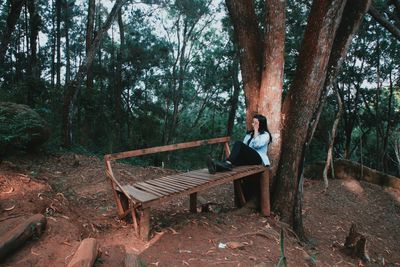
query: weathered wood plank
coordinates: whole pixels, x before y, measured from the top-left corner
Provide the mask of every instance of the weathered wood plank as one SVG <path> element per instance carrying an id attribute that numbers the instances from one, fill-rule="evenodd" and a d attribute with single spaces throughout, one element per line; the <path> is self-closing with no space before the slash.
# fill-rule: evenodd
<path id="1" fill-rule="evenodd" d="M 171 193 L 167 190 L 165 190 L 152 185 L 144 182 L 139 182 L 134 184 L 135 187 L 140 188 L 144 190 L 149 192 L 150 193 L 158 194 L 162 197 L 163 196 L 169 195 Z"/>
<path id="2" fill-rule="evenodd" d="M 189 188 L 194 186 L 195 185 L 190 185 L 180 184 L 176 182 L 172 181 L 168 181 L 167 179 L 163 179 L 162 181 L 161 179 L 161 182 L 177 188 L 179 188 L 183 190 L 185 190 Z"/>
<path id="3" fill-rule="evenodd" d="M 163 188 L 166 188 L 164 189 L 171 191 L 169 192 L 174 193 L 179 192 L 184 190 L 185 189 L 175 187 L 170 185 L 167 183 L 153 180 L 150 180 L 146 182 L 156 186 Z"/>
<path id="4" fill-rule="evenodd" d="M 192 180 L 188 178 L 190 177 L 183 177 L 179 179 L 177 178 L 163 177 L 165 178 L 161 181 L 167 180 L 182 184 L 187 185 L 196 186 L 204 183 L 207 181 L 199 180 Z"/>
<path id="5" fill-rule="evenodd" d="M 182 143 L 163 146 L 154 147 L 150 148 L 134 150 L 118 153 L 104 155 L 106 160 L 113 160 L 131 157 L 138 156 L 146 155 L 155 153 L 171 151 L 181 149 L 196 147 L 204 145 L 214 144 L 228 142 L 230 141 L 230 137 L 219 137 L 221 138 L 216 138 Z"/>
<path id="6" fill-rule="evenodd" d="M 185 191 L 177 193 L 172 196 L 166 196 L 162 198 L 151 200 L 147 202 L 143 202 L 142 205 L 145 209 L 145 207 L 150 207 L 154 205 L 168 201 L 176 197 L 181 196 L 188 195 L 192 193 L 199 192 L 218 185 L 227 183 L 235 180 L 241 178 L 249 176 L 253 174 L 263 172 L 265 168 L 247 168 L 250 170 L 246 170 L 246 168 L 242 168 L 243 171 L 237 173 L 233 173 L 233 175 L 231 175 L 225 176 L 217 180 L 191 188 Z"/>
<path id="7" fill-rule="evenodd" d="M 158 198 L 158 196 L 138 189 L 130 185 L 127 185 L 123 186 L 124 190 L 133 198 L 141 202 L 147 202 Z"/>

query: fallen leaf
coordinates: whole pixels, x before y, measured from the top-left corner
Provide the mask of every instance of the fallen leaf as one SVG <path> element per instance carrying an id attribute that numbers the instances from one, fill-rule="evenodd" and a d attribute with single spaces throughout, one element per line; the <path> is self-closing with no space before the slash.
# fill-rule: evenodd
<path id="1" fill-rule="evenodd" d="M 168 227 L 168 229 L 173 233 L 171 234 L 175 235 L 179 233 L 172 228 L 173 227 Z"/>
<path id="2" fill-rule="evenodd" d="M 15 207 L 15 205 L 13 205 L 13 206 L 9 208 L 5 208 L 4 211 L 10 211 L 14 209 Z"/>
<path id="3" fill-rule="evenodd" d="M 239 249 L 244 247 L 245 245 L 243 243 L 232 241 L 234 242 L 227 242 L 226 245 L 228 248 L 235 249 L 239 248 Z"/>
<path id="4" fill-rule="evenodd" d="M 72 245 L 66 241 L 63 241 L 62 244 L 72 247 Z"/>
<path id="5" fill-rule="evenodd" d="M 29 183 L 31 180 L 32 179 L 26 176 L 24 177 L 20 177 L 20 180 L 25 183 Z"/>
<path id="6" fill-rule="evenodd" d="M 9 191 L 5 192 L 4 193 L 8 194 L 13 192 L 14 190 L 14 189 L 12 186 Z"/>

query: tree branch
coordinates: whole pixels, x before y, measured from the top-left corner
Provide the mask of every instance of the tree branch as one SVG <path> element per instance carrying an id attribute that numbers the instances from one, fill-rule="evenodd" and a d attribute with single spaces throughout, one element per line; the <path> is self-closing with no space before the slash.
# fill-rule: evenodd
<path id="1" fill-rule="evenodd" d="M 395 26 L 388 20 L 372 5 L 371 5 L 368 12 L 377 22 L 391 33 L 392 33 L 395 38 L 400 41 L 400 29 Z"/>

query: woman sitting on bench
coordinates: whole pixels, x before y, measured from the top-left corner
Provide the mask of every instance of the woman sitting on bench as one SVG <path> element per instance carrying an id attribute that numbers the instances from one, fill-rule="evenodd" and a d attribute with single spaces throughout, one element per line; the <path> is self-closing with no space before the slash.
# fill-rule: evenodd
<path id="1" fill-rule="evenodd" d="M 212 174 L 216 172 L 225 171 L 230 171 L 235 166 L 264 164 L 264 166 L 269 166 L 270 162 L 267 153 L 268 146 L 272 141 L 272 136 L 268 130 L 266 117 L 262 115 L 258 114 L 253 116 L 252 126 L 252 130 L 248 132 L 244 138 L 243 142 L 239 141 L 235 142 L 230 155 L 226 160 L 222 162 L 213 160 L 210 156 L 207 161 L 208 172 Z"/>

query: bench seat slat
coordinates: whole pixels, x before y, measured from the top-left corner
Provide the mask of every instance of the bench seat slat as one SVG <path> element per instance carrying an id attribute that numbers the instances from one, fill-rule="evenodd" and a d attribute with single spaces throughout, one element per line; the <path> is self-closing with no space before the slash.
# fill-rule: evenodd
<path id="1" fill-rule="evenodd" d="M 179 179 L 177 178 L 168 177 L 164 177 L 161 181 L 163 181 L 167 180 L 175 182 L 181 184 L 195 186 L 205 183 L 207 181 L 199 180 L 193 180 L 189 178 L 191 177 L 183 177 Z"/>
<path id="2" fill-rule="evenodd" d="M 148 184 L 143 183 L 139 182 L 141 183 L 137 183 L 133 184 L 133 186 L 145 191 L 151 193 L 160 197 L 164 196 L 169 195 L 169 192 L 165 190 L 165 191 L 158 188 L 152 186 Z"/>
<path id="3" fill-rule="evenodd" d="M 172 193 L 179 192 L 187 189 L 187 187 L 179 187 L 173 184 L 167 183 L 166 181 L 162 182 L 153 180 L 149 181 L 146 182 L 149 183 L 153 185 L 157 186 L 161 188 L 164 188 L 168 190 Z"/>
<path id="4" fill-rule="evenodd" d="M 153 200 L 160 198 L 159 197 L 155 195 L 138 189 L 130 185 L 126 185 L 124 186 L 123 187 L 124 191 L 126 192 L 132 197 L 140 202 L 147 202 Z"/>
<path id="5" fill-rule="evenodd" d="M 238 179 L 258 173 L 262 173 L 266 167 L 254 165 L 256 166 L 244 166 L 239 168 L 234 168 L 235 171 L 221 172 L 211 175 L 215 178 L 210 180 L 196 186 L 191 187 L 184 191 L 175 193 L 170 195 L 159 197 L 159 198 L 143 202 L 142 203 L 143 208 L 150 207 L 156 204 L 156 203 L 160 203 L 168 201 L 173 199 L 178 196 L 182 196 L 201 191 L 211 188 L 217 185 L 226 183 Z M 207 171 L 207 169 L 204 170 Z"/>
<path id="6" fill-rule="evenodd" d="M 163 179 L 159 182 L 165 183 L 171 186 L 185 190 L 194 186 L 196 185 L 192 185 L 179 183 L 175 181 L 171 181 L 166 179 Z"/>

